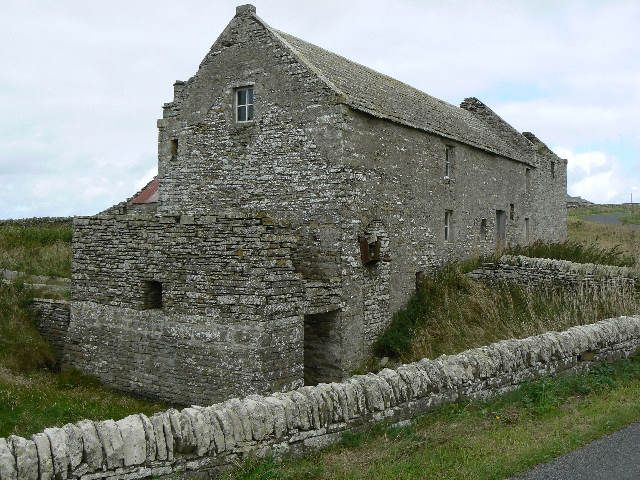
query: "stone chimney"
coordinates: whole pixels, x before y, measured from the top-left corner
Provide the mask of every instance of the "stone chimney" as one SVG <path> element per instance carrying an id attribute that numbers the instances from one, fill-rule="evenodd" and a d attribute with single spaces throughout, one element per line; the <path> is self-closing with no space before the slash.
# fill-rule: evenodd
<path id="1" fill-rule="evenodd" d="M 236 7 L 236 16 L 245 15 L 255 15 L 256 13 L 256 8 L 254 5 L 250 4 L 244 4 L 246 5 L 241 5 Z"/>

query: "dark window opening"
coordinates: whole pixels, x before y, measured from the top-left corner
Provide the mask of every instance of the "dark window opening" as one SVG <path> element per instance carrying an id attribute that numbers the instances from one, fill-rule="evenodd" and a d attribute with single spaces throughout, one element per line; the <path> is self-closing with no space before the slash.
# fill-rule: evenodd
<path id="1" fill-rule="evenodd" d="M 555 178 L 555 162 L 551 162 L 550 166 L 551 172 L 552 179 L 553 178 Z"/>
<path id="2" fill-rule="evenodd" d="M 455 151 L 453 146 L 446 146 L 445 151 L 445 166 L 444 177 L 448 179 L 452 176 L 453 166 L 454 161 Z"/>
<path id="3" fill-rule="evenodd" d="M 420 289 L 424 283 L 425 278 L 425 274 L 424 271 L 420 271 L 416 272 L 415 277 L 416 290 Z"/>
<path id="4" fill-rule="evenodd" d="M 244 88 L 236 89 L 236 122 L 243 122 L 252 121 L 254 118 L 254 92 L 253 87 L 248 87 Z"/>
<path id="5" fill-rule="evenodd" d="M 361 256 L 362 261 L 364 265 L 371 265 L 378 262 L 380 259 L 380 255 L 381 243 L 379 239 L 373 242 L 369 242 L 366 237 L 359 237 L 359 241 Z"/>
<path id="6" fill-rule="evenodd" d="M 444 239 L 445 241 L 449 241 L 453 238 L 452 231 L 452 216 L 453 212 L 450 210 L 446 210 L 445 212 L 444 227 Z"/>
<path id="7" fill-rule="evenodd" d="M 487 238 L 486 237 L 488 231 L 487 226 L 487 220 L 486 218 L 482 218 L 480 224 L 480 233 L 483 238 Z"/>
<path id="8" fill-rule="evenodd" d="M 329 312 L 305 315 L 304 320 L 304 385 L 313 385 L 323 382 L 327 383 L 342 380 L 342 374 L 340 366 L 340 338 L 338 326 L 339 310 Z"/>
<path id="9" fill-rule="evenodd" d="M 514 204 L 510 204 L 510 211 L 509 216 L 510 220 L 515 220 L 515 208 Z"/>
<path id="10" fill-rule="evenodd" d="M 177 159 L 178 153 L 178 139 L 172 139 L 170 142 L 170 159 L 173 161 Z"/>
<path id="11" fill-rule="evenodd" d="M 145 281 L 143 286 L 144 302 L 144 309 L 159 309 L 163 307 L 163 294 L 162 283 L 157 281 Z"/>
<path id="12" fill-rule="evenodd" d="M 496 210 L 496 244 L 499 249 L 506 247 L 506 212 L 503 210 Z"/>
<path id="13" fill-rule="evenodd" d="M 530 241 L 530 220 L 529 218 L 525 218 L 525 239 L 528 244 Z"/>

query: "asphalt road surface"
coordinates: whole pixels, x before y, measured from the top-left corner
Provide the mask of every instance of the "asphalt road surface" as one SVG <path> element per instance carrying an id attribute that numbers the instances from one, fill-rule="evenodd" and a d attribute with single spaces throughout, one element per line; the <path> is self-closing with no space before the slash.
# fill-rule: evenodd
<path id="1" fill-rule="evenodd" d="M 640 479 L 640 421 L 610 435 L 597 440 L 580 449 L 558 458 L 551 463 L 539 465 L 529 472 L 513 478 L 512 480 L 634 480 Z"/>

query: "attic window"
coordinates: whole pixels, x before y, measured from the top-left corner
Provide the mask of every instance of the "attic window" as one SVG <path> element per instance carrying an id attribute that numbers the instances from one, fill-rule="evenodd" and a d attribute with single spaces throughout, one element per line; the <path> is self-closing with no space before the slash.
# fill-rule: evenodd
<path id="1" fill-rule="evenodd" d="M 144 303 L 144 309 L 161 309 L 163 305 L 162 296 L 162 283 L 157 281 L 144 281 L 143 287 Z"/>
<path id="2" fill-rule="evenodd" d="M 444 178 L 449 179 L 452 174 L 454 155 L 454 146 L 446 146 L 445 151 L 445 161 Z"/>
<path id="3" fill-rule="evenodd" d="M 246 122 L 254 120 L 254 92 L 253 87 L 244 87 L 236 90 L 236 122 Z"/>

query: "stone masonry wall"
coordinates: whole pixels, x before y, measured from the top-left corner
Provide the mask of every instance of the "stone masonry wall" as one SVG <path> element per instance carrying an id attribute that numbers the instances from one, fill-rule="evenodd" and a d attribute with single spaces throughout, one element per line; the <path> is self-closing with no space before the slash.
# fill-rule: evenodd
<path id="1" fill-rule="evenodd" d="M 291 254 L 297 238 L 266 215 L 254 216 L 233 215 L 221 216 L 152 216 L 131 214 L 77 218 L 74 225 L 71 317 L 66 354 L 66 361 L 116 388 L 178 404 L 211 403 L 238 394 L 261 393 L 289 389 L 302 384 L 303 354 L 302 283 L 292 264 Z M 162 308 L 148 308 L 146 294 L 150 280 L 162 285 Z"/>
<path id="2" fill-rule="evenodd" d="M 339 441 L 344 432 L 362 429 L 380 421 L 396 422 L 410 419 L 441 404 L 467 398 L 485 398 L 513 389 L 525 380 L 588 367 L 591 361 L 620 359 L 633 354 L 640 345 L 640 316 L 617 318 L 519 340 L 512 339 L 433 360 L 426 359 L 374 374 L 354 376 L 340 383 L 322 384 L 268 396 L 252 395 L 241 399 L 235 398 L 208 407 L 194 406 L 179 411 L 172 409 L 148 417 L 142 414 L 132 415 L 120 420 L 84 421 L 46 429 L 28 439 L 16 436 L 0 439 L 0 476 L 1 480 L 128 479 L 159 477 L 177 474 L 206 478 L 215 475 L 223 468 L 235 465 L 248 455 L 275 455 L 298 454 L 320 448 Z"/>
<path id="3" fill-rule="evenodd" d="M 544 286 L 568 288 L 583 292 L 601 290 L 621 292 L 634 289 L 640 286 L 638 273 L 630 268 L 587 263 L 577 263 L 561 260 L 504 255 L 497 262 L 487 264 L 467 274 L 472 277 L 487 282 L 509 282 L 527 286 Z"/>
<path id="4" fill-rule="evenodd" d="M 37 328 L 41 335 L 50 343 L 53 348 L 56 358 L 59 362 L 62 360 L 66 343 L 66 338 L 70 320 L 70 306 L 68 301 L 37 298 L 32 301 L 31 307 L 34 312 L 34 317 Z"/>

